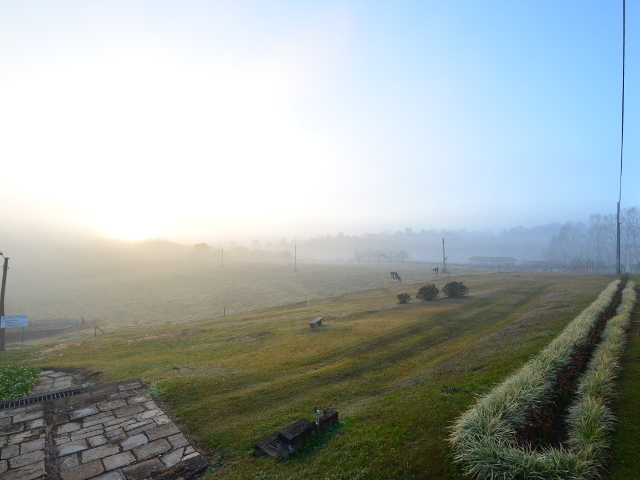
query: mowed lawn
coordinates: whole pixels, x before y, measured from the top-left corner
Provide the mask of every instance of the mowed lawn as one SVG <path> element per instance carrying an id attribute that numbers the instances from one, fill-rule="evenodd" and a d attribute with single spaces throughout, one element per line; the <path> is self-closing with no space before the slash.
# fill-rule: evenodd
<path id="1" fill-rule="evenodd" d="M 425 282 L 401 285 L 312 302 L 310 309 L 304 304 L 267 309 L 195 323 L 67 341 L 12 350 L 4 354 L 9 363 L 42 367 L 80 367 L 102 372 L 101 382 L 140 377 L 151 385 L 187 433 L 205 450 L 213 466 L 206 478 L 291 479 L 463 478 L 452 460 L 446 439 L 449 425 L 480 395 L 510 374 L 543 347 L 613 279 L 609 276 L 566 274 L 504 273 L 436 279 L 434 283 L 441 289 L 448 280 L 462 281 L 470 287 L 470 295 L 461 299 L 447 299 L 398 305 L 396 295 L 405 291 L 413 296 Z M 300 418 L 314 419 L 313 407 L 337 409 L 341 418 L 339 426 L 309 443 L 307 447 L 286 463 L 267 457 L 253 457 L 253 443 Z M 312 333 L 306 322 L 323 315 L 323 327 Z"/>

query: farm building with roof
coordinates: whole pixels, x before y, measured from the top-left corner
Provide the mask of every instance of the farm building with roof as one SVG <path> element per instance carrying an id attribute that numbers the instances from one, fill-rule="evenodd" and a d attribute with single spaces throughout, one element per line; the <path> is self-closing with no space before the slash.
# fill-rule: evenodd
<path id="1" fill-rule="evenodd" d="M 498 266 L 515 266 L 517 259 L 510 257 L 484 257 L 476 256 L 469 259 L 472 265 Z"/>

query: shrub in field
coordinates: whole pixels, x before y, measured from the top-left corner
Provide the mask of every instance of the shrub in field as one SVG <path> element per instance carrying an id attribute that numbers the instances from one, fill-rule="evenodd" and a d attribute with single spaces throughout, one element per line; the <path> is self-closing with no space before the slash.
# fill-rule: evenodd
<path id="1" fill-rule="evenodd" d="M 428 301 L 436 299 L 439 295 L 439 290 L 434 284 L 430 284 L 420 288 L 416 296 L 416 298 L 421 300 Z"/>
<path id="2" fill-rule="evenodd" d="M 635 301 L 633 282 L 628 282 L 622 294 L 622 301 L 614 317 L 609 321 L 586 371 L 578 380 L 577 397 L 570 409 L 566 427 L 569 438 L 558 448 L 533 448 L 528 444 L 518 444 L 516 429 L 532 418 L 540 424 L 539 435 L 544 436 L 548 430 L 543 428 L 548 414 L 537 407 L 546 403 L 552 394 L 557 375 L 572 358 L 576 346 L 588 342 L 589 333 L 599 314 L 609 306 L 620 282 L 615 281 L 606 288 L 595 301 L 568 325 L 555 340 L 522 368 L 487 395 L 455 422 L 450 440 L 454 449 L 456 461 L 462 464 L 466 472 L 478 478 L 503 478 L 587 479 L 600 478 L 609 442 L 609 437 L 614 421 L 610 408 L 618 359 L 624 344 L 624 330 Z"/>
<path id="3" fill-rule="evenodd" d="M 448 297 L 453 298 L 458 298 L 463 296 L 467 294 L 469 290 L 468 287 L 463 285 L 463 282 L 452 281 L 452 282 L 447 283 L 443 289 L 443 293 Z"/>
<path id="4" fill-rule="evenodd" d="M 33 386 L 40 374 L 40 372 L 37 368 L 29 367 L 4 366 L 0 368 L 0 400 L 12 399 L 21 397 L 27 395 Z"/>
<path id="5" fill-rule="evenodd" d="M 404 304 L 408 303 L 411 299 L 410 295 L 407 293 L 402 293 L 397 295 L 398 300 L 398 304 Z"/>

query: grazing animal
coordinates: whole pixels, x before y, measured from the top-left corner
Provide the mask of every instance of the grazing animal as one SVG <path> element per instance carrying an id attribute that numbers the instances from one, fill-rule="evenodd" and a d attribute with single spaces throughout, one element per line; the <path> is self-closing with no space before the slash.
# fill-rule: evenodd
<path id="1" fill-rule="evenodd" d="M 433 275 L 438 275 L 439 273 L 439 267 L 435 267 L 434 269 L 433 267 Z"/>
<path id="2" fill-rule="evenodd" d="M 398 273 L 396 272 L 391 272 L 391 277 L 394 281 L 395 280 L 401 281 L 401 279 Z"/>

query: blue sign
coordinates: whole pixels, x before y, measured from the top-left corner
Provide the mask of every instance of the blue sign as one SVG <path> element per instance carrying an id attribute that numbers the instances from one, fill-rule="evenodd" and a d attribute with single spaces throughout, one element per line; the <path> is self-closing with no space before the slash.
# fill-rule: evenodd
<path id="1" fill-rule="evenodd" d="M 10 328 L 23 327 L 27 326 L 28 320 L 28 315 L 13 315 L 11 316 L 4 316 L 0 317 L 0 328 Z"/>

